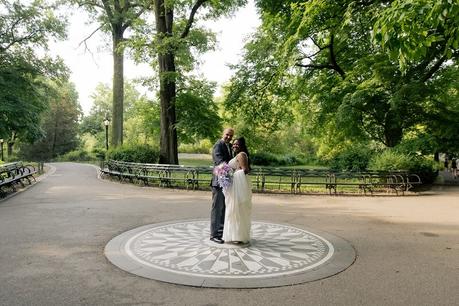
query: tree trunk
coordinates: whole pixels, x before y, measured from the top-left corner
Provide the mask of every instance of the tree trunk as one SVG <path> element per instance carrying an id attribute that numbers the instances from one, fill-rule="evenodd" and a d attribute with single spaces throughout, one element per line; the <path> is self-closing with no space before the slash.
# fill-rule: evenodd
<path id="1" fill-rule="evenodd" d="M 176 126 L 176 114 L 175 110 L 176 88 L 175 71 L 176 73 L 174 51 L 169 48 L 165 48 L 167 51 L 158 55 L 158 59 L 160 80 L 160 92 L 161 120 L 160 125 L 161 129 L 160 134 L 160 152 L 159 163 L 168 164 L 178 164 L 178 150 Z M 157 0 L 155 3 L 155 15 L 157 32 L 163 37 L 172 37 L 173 14 L 172 10 L 164 7 L 164 0 Z"/>
<path id="2" fill-rule="evenodd" d="M 7 142 L 7 155 L 9 158 L 12 157 L 13 152 L 14 142 L 9 142 L 11 141 Z"/>
<path id="3" fill-rule="evenodd" d="M 57 140 L 57 133 L 59 125 L 58 122 L 58 116 L 56 113 L 55 117 L 53 133 L 51 148 L 51 153 L 50 158 L 54 158 L 55 156 L 55 152 Z"/>
<path id="4" fill-rule="evenodd" d="M 403 129 L 401 121 L 402 119 L 399 117 L 397 112 L 389 108 L 386 112 L 384 119 L 384 139 L 386 147 L 394 147 L 400 143 L 403 137 Z"/>
<path id="5" fill-rule="evenodd" d="M 394 147 L 400 143 L 402 139 L 403 135 L 403 129 L 400 127 L 388 127 L 386 126 L 384 130 L 384 134 L 386 146 L 389 147 Z"/>
<path id="6" fill-rule="evenodd" d="M 170 164 L 178 164 L 177 135 L 175 124 L 176 124 L 175 102 L 176 94 L 176 85 L 175 80 L 171 80 L 164 76 L 165 75 L 169 72 L 175 72 L 174 56 L 170 54 L 158 56 L 160 75 L 164 75 L 160 78 L 160 101 L 161 109 L 160 156 L 159 163 Z"/>
<path id="7" fill-rule="evenodd" d="M 114 71 L 113 76 L 113 93 L 112 116 L 111 122 L 112 124 L 111 144 L 116 147 L 123 143 L 123 118 L 124 106 L 123 108 L 124 100 L 124 51 L 120 48 L 120 44 L 123 40 L 123 31 L 121 26 L 113 28 L 113 67 Z"/>
<path id="8" fill-rule="evenodd" d="M 13 149 L 16 139 L 16 133 L 14 132 L 12 132 L 11 139 L 10 138 L 7 142 L 7 154 L 8 158 L 11 158 L 13 154 Z"/>

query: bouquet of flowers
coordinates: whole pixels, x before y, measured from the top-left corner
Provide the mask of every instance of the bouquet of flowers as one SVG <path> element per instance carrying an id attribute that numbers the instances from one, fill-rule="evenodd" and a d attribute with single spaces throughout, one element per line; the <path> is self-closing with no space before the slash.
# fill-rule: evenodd
<path id="1" fill-rule="evenodd" d="M 225 190 L 231 186 L 233 178 L 233 169 L 225 162 L 224 162 L 214 168 L 214 174 L 217 178 L 218 185 L 224 189 Z"/>

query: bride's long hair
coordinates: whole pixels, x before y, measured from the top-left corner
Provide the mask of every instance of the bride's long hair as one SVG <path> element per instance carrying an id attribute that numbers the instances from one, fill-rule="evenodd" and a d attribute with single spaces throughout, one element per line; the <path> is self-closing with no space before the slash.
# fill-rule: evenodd
<path id="1" fill-rule="evenodd" d="M 248 160 L 248 166 L 249 170 L 251 170 L 250 159 L 250 157 L 247 146 L 246 147 L 246 142 L 244 137 L 240 137 L 235 140 L 238 142 L 239 146 L 240 152 L 242 152 L 246 153 Z"/>

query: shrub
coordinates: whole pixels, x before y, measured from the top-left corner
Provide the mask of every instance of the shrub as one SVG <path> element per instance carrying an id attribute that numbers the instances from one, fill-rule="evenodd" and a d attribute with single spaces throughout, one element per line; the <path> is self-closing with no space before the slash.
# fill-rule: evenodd
<path id="1" fill-rule="evenodd" d="M 178 149 L 180 153 L 195 153 L 206 154 L 210 154 L 212 149 L 213 144 L 207 139 L 205 139 L 198 142 L 199 143 L 189 144 L 180 144 L 179 148 Z"/>
<path id="2" fill-rule="evenodd" d="M 151 146 L 147 145 L 135 144 L 130 145 L 123 145 L 119 147 L 113 148 L 108 150 L 106 154 L 106 158 L 115 160 L 128 162 L 147 163 L 157 163 L 159 158 L 159 151 Z"/>
<path id="3" fill-rule="evenodd" d="M 265 152 L 262 152 L 258 153 L 252 153 L 250 156 L 251 163 L 254 165 L 263 166 L 275 166 L 279 164 L 279 162 L 277 158 L 274 154 Z"/>
<path id="4" fill-rule="evenodd" d="M 99 160 L 103 160 L 105 159 L 106 151 L 105 149 L 98 148 L 94 148 L 92 152 L 97 159 Z"/>
<path id="5" fill-rule="evenodd" d="M 349 147 L 343 151 L 342 151 L 330 161 L 329 165 L 331 169 L 339 171 L 363 171 L 367 169 L 370 160 L 373 153 L 371 149 L 365 146 L 358 145 Z"/>
<path id="6" fill-rule="evenodd" d="M 429 160 L 423 157 L 416 157 L 413 166 L 409 171 L 412 173 L 418 174 L 420 176 L 422 184 L 432 184 L 435 180 L 438 175 L 438 170 L 439 164 L 431 160 Z"/>
<path id="7" fill-rule="evenodd" d="M 438 164 L 431 160 L 425 158 L 425 157 L 417 155 L 405 153 L 392 149 L 387 149 L 379 154 L 375 155 L 370 162 L 370 169 L 375 170 L 389 171 L 392 170 L 405 170 L 411 173 L 419 175 L 423 184 L 428 184 L 433 183 L 438 174 Z"/>
<path id="8" fill-rule="evenodd" d="M 20 158 L 17 154 L 13 153 L 12 155 L 8 156 L 4 156 L 4 161 L 5 163 L 14 162 L 22 160 L 27 160 L 29 159 Z"/>
<path id="9" fill-rule="evenodd" d="M 301 164 L 303 164 L 303 161 L 294 155 L 289 154 L 280 156 L 271 153 L 263 152 L 258 153 L 252 153 L 250 156 L 251 163 L 254 165 L 263 166 L 291 166 Z"/>
<path id="10" fill-rule="evenodd" d="M 58 158 L 59 161 L 86 161 L 91 160 L 91 158 L 88 153 L 84 150 L 74 150 L 76 151 L 71 151 L 63 155 Z"/>
<path id="11" fill-rule="evenodd" d="M 405 154 L 395 150 L 388 149 L 378 154 L 374 155 L 369 164 L 370 169 L 375 170 L 389 171 L 394 170 L 408 170 L 410 167 L 412 157 L 408 154 Z"/>

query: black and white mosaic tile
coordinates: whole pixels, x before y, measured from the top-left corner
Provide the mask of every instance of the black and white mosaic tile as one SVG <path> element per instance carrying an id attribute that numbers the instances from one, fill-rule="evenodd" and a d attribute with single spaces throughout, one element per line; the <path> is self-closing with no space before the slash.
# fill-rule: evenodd
<path id="1" fill-rule="evenodd" d="M 240 288 L 269 287 L 295 284 L 322 278 L 338 273 L 348 267 L 355 260 L 355 252 L 349 244 L 340 238 L 324 233 L 319 233 L 288 225 L 254 221 L 252 227 L 250 243 L 245 245 L 226 244 L 220 245 L 209 241 L 209 222 L 205 220 L 190 220 L 148 225 L 129 231 L 115 238 L 107 244 L 105 252 L 108 259 L 122 269 L 137 275 L 163 281 L 194 286 Z"/>

